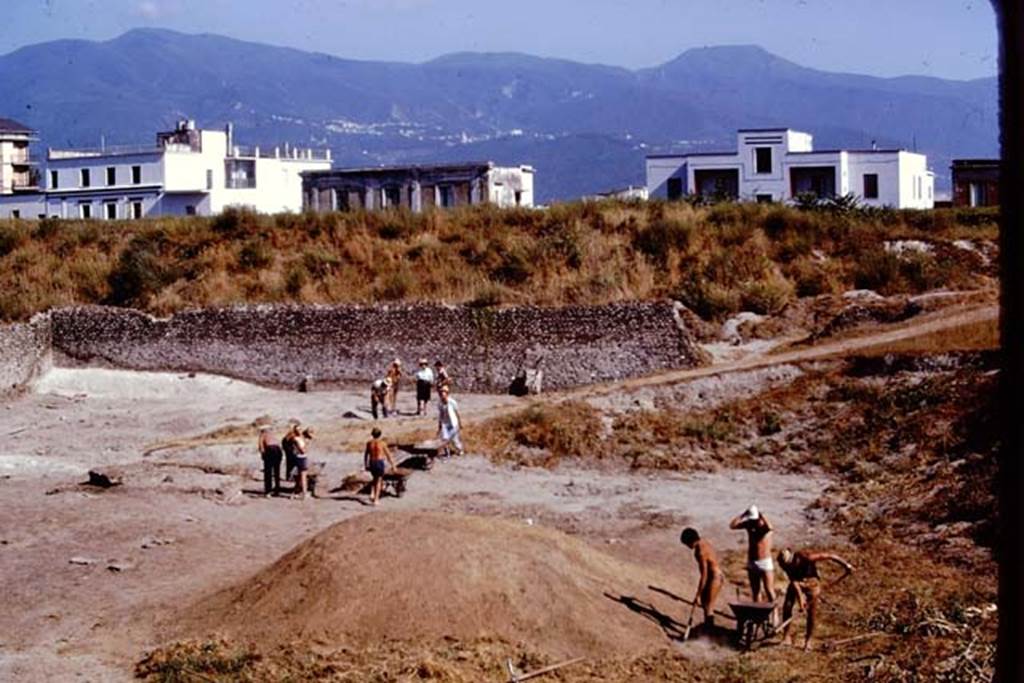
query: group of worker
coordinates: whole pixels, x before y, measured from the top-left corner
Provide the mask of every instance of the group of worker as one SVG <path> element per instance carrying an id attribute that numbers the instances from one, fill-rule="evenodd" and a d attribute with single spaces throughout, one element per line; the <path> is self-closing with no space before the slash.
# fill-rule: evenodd
<path id="1" fill-rule="evenodd" d="M 297 421 L 293 421 L 279 444 L 272 439 L 269 425 L 260 425 L 259 430 L 258 449 L 263 463 L 264 491 L 265 496 L 279 495 L 281 491 L 280 472 L 282 460 L 286 463 L 286 481 L 295 481 L 294 495 L 305 499 L 310 493 L 307 456 L 308 442 L 314 437 L 312 428 L 305 428 Z M 432 389 L 436 387 L 438 399 L 437 437 L 441 456 L 462 455 L 464 451 L 461 435 L 462 420 L 457 400 L 451 396 L 451 378 L 442 362 L 438 360 L 435 365 L 436 371 L 432 370 L 425 358 L 421 358 L 416 374 L 417 415 L 426 415 Z M 389 471 L 394 472 L 396 465 L 379 427 L 374 427 L 364 450 L 364 467 L 372 476 L 371 503 L 376 506 L 383 489 L 384 477 Z M 395 359 L 389 366 L 385 378 L 374 382 L 371 392 L 371 408 L 374 418 L 378 419 L 378 406 L 383 407 L 383 417 L 396 413 L 397 394 L 402 372 L 400 359 Z M 384 392 L 378 393 L 378 387 L 385 388 Z"/>
<path id="2" fill-rule="evenodd" d="M 384 418 L 398 414 L 397 407 L 398 391 L 404 374 L 401 360 L 396 358 L 389 365 L 384 376 L 374 381 L 371 386 L 371 411 L 374 419 L 379 419 L 381 412 Z M 426 415 L 428 405 L 431 399 L 432 389 L 439 393 L 444 386 L 450 388 L 452 380 L 442 360 L 437 360 L 431 369 L 427 358 L 420 358 L 417 369 L 413 374 L 415 381 L 417 405 L 416 415 Z"/>
<path id="3" fill-rule="evenodd" d="M 833 581 L 830 586 L 846 578 L 853 570 L 852 564 L 832 553 L 803 550 L 794 552 L 788 548 L 779 552 L 775 559 L 790 582 L 783 602 L 782 627 L 784 644 L 791 644 L 790 627 L 796 603 L 807 615 L 804 649 L 810 649 L 816 623 L 817 611 L 823 587 L 817 566 L 819 562 L 831 561 L 842 567 L 844 573 Z M 747 531 L 748 540 L 747 573 L 753 602 L 760 602 L 763 593 L 765 604 L 774 605 L 776 597 L 774 582 L 774 563 L 772 557 L 772 525 L 754 504 L 729 522 L 730 529 Z M 716 553 L 709 541 L 701 537 L 696 529 L 687 526 L 681 533 L 679 541 L 693 551 L 700 573 L 694 604 L 702 607 L 706 626 L 713 626 L 714 605 L 725 578 Z"/>
<path id="4" fill-rule="evenodd" d="M 308 477 L 308 461 L 307 450 L 314 437 L 313 427 L 303 427 L 299 421 L 292 421 L 279 444 L 271 436 L 271 427 L 268 423 L 259 426 L 258 448 L 263 465 L 264 487 L 264 496 L 269 496 L 281 493 L 281 465 L 284 460 L 286 481 L 295 481 L 294 495 L 304 498 L 309 494 Z"/>

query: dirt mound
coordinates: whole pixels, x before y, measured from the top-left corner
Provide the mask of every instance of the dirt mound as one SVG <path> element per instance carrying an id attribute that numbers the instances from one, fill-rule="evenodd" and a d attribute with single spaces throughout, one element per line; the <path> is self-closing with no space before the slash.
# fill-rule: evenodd
<path id="1" fill-rule="evenodd" d="M 659 604 L 647 584 L 666 585 L 666 577 L 609 556 L 583 542 L 553 530 L 499 519 L 430 513 L 376 513 L 341 522 L 300 545 L 241 585 L 221 592 L 190 607 L 175 626 L 178 638 L 215 633 L 267 647 L 301 639 L 323 645 L 358 645 L 395 640 L 498 638 L 522 644 L 552 656 L 632 654 L 666 644 L 665 635 L 653 621 L 606 595 L 630 595 L 679 620 L 683 605 Z"/>

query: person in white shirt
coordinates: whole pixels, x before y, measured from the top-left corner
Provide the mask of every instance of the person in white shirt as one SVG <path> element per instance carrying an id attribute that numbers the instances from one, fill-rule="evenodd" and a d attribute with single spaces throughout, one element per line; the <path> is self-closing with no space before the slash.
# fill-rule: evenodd
<path id="1" fill-rule="evenodd" d="M 456 400 L 449 397 L 450 390 L 447 386 L 443 386 L 438 390 L 439 400 L 438 438 L 443 442 L 443 448 L 453 447 L 456 455 L 462 455 L 464 451 L 460 436 L 461 419 Z"/>
<path id="2" fill-rule="evenodd" d="M 426 415 L 427 405 L 430 400 L 432 387 L 435 380 L 435 376 L 433 371 L 430 367 L 426 358 L 420 358 L 418 365 L 418 369 L 415 374 L 416 384 L 417 406 L 417 415 Z"/>

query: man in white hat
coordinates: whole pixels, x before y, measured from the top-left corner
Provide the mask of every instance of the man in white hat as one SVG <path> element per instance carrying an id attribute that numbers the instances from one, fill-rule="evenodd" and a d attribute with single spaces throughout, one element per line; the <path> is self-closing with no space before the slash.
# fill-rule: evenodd
<path id="1" fill-rule="evenodd" d="M 429 366 L 427 358 L 420 358 L 418 364 L 418 369 L 415 374 L 416 383 L 417 405 L 417 415 L 427 415 L 427 406 L 431 397 L 431 390 L 435 381 L 435 375 L 433 371 Z"/>
<path id="2" fill-rule="evenodd" d="M 771 554 L 771 534 L 773 529 L 770 523 L 754 504 L 730 522 L 730 529 L 744 529 L 748 535 L 748 576 L 753 602 L 759 602 L 762 588 L 767 602 L 775 602 L 774 583 L 774 567 Z"/>

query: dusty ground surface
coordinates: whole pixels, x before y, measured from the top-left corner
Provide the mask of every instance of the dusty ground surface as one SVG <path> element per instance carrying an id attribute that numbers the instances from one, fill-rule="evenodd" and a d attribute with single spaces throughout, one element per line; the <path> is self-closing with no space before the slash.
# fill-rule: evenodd
<path id="1" fill-rule="evenodd" d="M 430 471 L 413 474 L 407 495 L 372 510 L 363 496 L 334 489 L 344 476 L 361 468 L 360 445 L 370 428 L 364 391 L 329 390 L 306 394 L 263 388 L 224 378 L 83 368 L 55 368 L 31 392 L 0 405 L 0 573 L 5 579 L 5 610 L 0 613 L 0 679 L 125 680 L 144 653 L 173 640 L 216 636 L 218 597 L 243 589 L 286 553 L 339 522 L 361 524 L 381 514 L 438 511 L 478 516 L 553 534 L 550 547 L 582 542 L 600 566 L 613 562 L 633 579 L 607 591 L 633 601 L 591 596 L 603 609 L 620 607 L 623 623 L 636 619 L 635 655 L 610 652 L 559 675 L 560 680 L 671 680 L 694 675 L 703 661 L 716 663 L 707 680 L 829 679 L 830 673 L 858 671 L 885 680 L 903 680 L 907 647 L 943 657 L 953 674 L 979 666 L 956 648 L 970 625 L 990 621 L 991 586 L 960 596 L 963 580 L 951 563 L 925 566 L 936 539 L 920 549 L 906 538 L 919 510 L 958 494 L 934 495 L 928 479 L 970 470 L 978 453 L 951 453 L 948 466 L 915 457 L 908 445 L 931 434 L 913 431 L 903 442 L 873 425 L 857 402 L 892 402 L 886 388 L 918 387 L 928 372 L 974 386 L 993 371 L 981 364 L 960 370 L 957 361 L 864 378 L 834 365 L 843 357 L 994 320 L 993 306 L 962 301 L 958 306 L 894 320 L 860 337 L 830 320 L 808 331 L 829 330 L 801 346 L 784 334 L 768 344 L 751 334 L 718 350 L 718 365 L 543 397 L 545 401 L 584 400 L 598 416 L 598 443 L 619 444 L 617 432 L 644 434 L 687 421 L 687 413 L 709 412 L 677 433 L 664 433 L 664 451 L 645 460 L 575 452 L 547 468 L 517 466 L 529 457 L 472 456 L 440 462 Z M 677 595 L 691 596 L 695 583 L 692 559 L 677 543 L 680 527 L 693 524 L 720 549 L 730 581 L 742 584 L 744 537 L 727 529 L 727 521 L 753 501 L 770 511 L 777 543 L 842 549 L 859 566 L 879 560 L 900 568 L 878 583 L 860 571 L 828 607 L 822 635 L 833 642 L 874 632 L 901 645 L 829 655 L 815 651 L 796 663 L 778 647 L 745 657 L 715 638 L 679 643 L 678 630 L 690 609 L 662 592 L 633 595 L 642 577 Z M 321 638 L 298 649 L 283 620 L 278 653 L 238 654 L 239 642 L 185 645 L 139 670 L 167 680 L 207 680 L 213 674 L 263 680 L 289 675 L 344 680 L 500 680 L 497 667 L 507 656 L 528 670 L 567 653 L 521 631 L 489 630 L 476 636 L 351 645 Z M 319 499 L 263 498 L 253 423 L 269 419 L 279 432 L 292 417 L 318 428 L 311 460 L 326 463 Z M 494 420 L 519 414 L 533 399 L 459 395 L 466 421 L 498 434 Z M 406 415 L 383 422 L 386 436 L 430 435 L 433 420 Z M 382 562 L 406 582 L 428 569 L 398 545 Z M 856 454 L 857 463 L 824 466 L 809 456 L 832 441 Z M 954 552 L 972 552 L 978 519 L 937 540 Z M 125 484 L 106 490 L 81 485 L 90 469 L 117 469 Z M 915 587 L 927 579 L 937 595 L 957 594 L 958 617 L 931 605 Z M 715 410 L 738 410 L 757 423 L 750 428 L 737 418 L 721 429 Z M 921 497 L 891 500 L 871 486 L 875 480 Z M 595 611 L 583 609 L 565 618 L 593 622 Z M 634 435 L 638 447 L 650 454 L 652 441 Z M 551 564 L 552 582 L 570 572 Z M 922 413 L 922 423 L 946 425 L 933 415 Z M 906 410 L 926 409 L 930 393 Z M 534 615 L 552 611 L 548 604 L 533 606 Z M 407 393 L 399 402 L 409 412 L 413 399 Z M 984 637 L 967 650 L 988 647 Z M 551 447 L 519 444 L 531 452 Z M 191 668 L 214 661 L 198 675 Z"/>
<path id="2" fill-rule="evenodd" d="M 309 536 L 343 519 L 375 513 L 361 496 L 337 492 L 320 499 L 263 498 L 252 422 L 266 415 L 279 425 L 296 416 L 328 433 L 358 439 L 371 423 L 339 418 L 347 411 L 365 411 L 365 396 L 354 392 L 298 393 L 266 389 L 216 377 L 126 372 L 103 369 L 54 369 L 33 392 L 3 405 L 1 426 L 7 441 L 0 458 L 0 518 L 6 520 L 0 550 L 8 606 L 0 615 L 0 678 L 22 680 L 49 678 L 96 680 L 127 679 L 139 654 L 161 642 L 160 618 L 206 594 L 248 577 Z M 782 543 L 808 531 L 805 508 L 823 492 L 825 478 L 737 471 L 690 475 L 650 474 L 567 466 L 552 472 L 494 465 L 479 456 L 440 462 L 432 471 L 414 474 L 406 497 L 387 499 L 381 509 L 449 511 L 498 516 L 559 529 L 585 539 L 614 556 L 640 562 L 662 575 L 667 588 L 688 595 L 692 590 L 691 560 L 680 552 L 676 535 L 683 524 L 700 524 L 721 547 L 740 547 L 743 540 L 720 523 L 748 505 L 753 491 L 770 500 Z M 327 438 L 313 442 L 312 459 L 324 461 L 330 483 L 359 468 L 362 454 Z M 164 448 L 145 455 L 154 446 L 226 428 L 235 427 L 245 442 Z M 126 484 L 107 490 L 79 486 L 90 469 L 118 466 Z M 466 413 L 524 401 L 507 397 L 461 396 Z M 401 417 L 384 423 L 385 429 L 428 427 L 429 418 Z"/>

